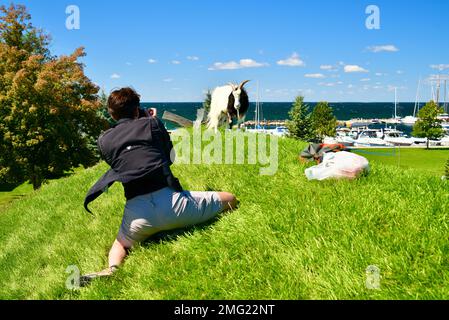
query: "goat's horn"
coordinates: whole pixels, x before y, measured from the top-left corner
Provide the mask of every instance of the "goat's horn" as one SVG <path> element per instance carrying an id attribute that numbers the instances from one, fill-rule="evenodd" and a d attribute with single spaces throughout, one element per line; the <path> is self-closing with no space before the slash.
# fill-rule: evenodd
<path id="1" fill-rule="evenodd" d="M 233 90 L 236 90 L 237 86 L 234 84 L 230 82 L 227 84 L 231 86 Z"/>
<path id="2" fill-rule="evenodd" d="M 242 89 L 245 84 L 249 82 L 250 82 L 250 80 L 246 80 L 242 82 L 239 86 L 240 89 Z"/>

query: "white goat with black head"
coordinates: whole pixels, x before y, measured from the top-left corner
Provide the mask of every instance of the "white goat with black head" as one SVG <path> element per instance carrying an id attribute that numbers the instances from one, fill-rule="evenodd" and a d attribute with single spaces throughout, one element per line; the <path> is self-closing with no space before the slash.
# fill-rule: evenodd
<path id="1" fill-rule="evenodd" d="M 236 118 L 239 126 L 244 120 L 249 107 L 249 100 L 248 95 L 243 86 L 251 80 L 245 80 L 239 86 L 232 83 L 224 86 L 218 87 L 213 91 L 211 100 L 210 111 L 208 115 L 208 129 L 212 129 L 217 132 L 219 125 L 226 119 L 230 128 L 232 128 L 233 118 Z"/>

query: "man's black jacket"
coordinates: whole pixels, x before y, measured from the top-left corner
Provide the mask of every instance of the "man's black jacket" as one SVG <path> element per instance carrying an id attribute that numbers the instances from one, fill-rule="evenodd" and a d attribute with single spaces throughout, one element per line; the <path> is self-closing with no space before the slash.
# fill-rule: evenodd
<path id="1" fill-rule="evenodd" d="M 169 134 L 160 120 L 154 117 L 149 118 L 131 119 L 123 119 L 117 122 L 117 124 L 102 134 L 98 140 L 98 146 L 103 158 L 112 168 L 99 179 L 95 185 L 88 192 L 84 202 L 84 206 L 87 211 L 91 212 L 88 207 L 89 203 L 93 201 L 115 182 L 118 181 L 125 184 L 147 177 L 151 178 L 151 173 L 161 171 L 167 185 L 177 191 L 183 191 L 179 182 L 173 175 L 170 169 L 172 162 L 170 157 L 173 147 Z M 160 180 L 160 174 L 156 177 Z"/>

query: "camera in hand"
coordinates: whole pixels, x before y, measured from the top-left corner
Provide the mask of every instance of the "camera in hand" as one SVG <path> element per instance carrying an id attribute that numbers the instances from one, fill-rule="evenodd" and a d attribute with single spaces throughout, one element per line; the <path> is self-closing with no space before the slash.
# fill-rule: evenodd
<path id="1" fill-rule="evenodd" d="M 151 108 L 147 109 L 139 108 L 139 118 L 145 118 L 156 117 L 157 115 L 157 109 L 155 108 Z"/>

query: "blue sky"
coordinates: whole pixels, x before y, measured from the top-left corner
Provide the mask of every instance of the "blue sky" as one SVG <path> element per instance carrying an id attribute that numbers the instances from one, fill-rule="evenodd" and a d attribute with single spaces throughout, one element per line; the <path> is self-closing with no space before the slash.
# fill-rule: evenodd
<path id="1" fill-rule="evenodd" d="M 76 47 L 85 46 L 87 55 L 83 60 L 89 77 L 108 92 L 113 88 L 130 85 L 141 93 L 143 101 L 202 101 L 205 90 L 231 81 L 252 80 L 247 87 L 254 101 L 257 81 L 260 85 L 260 95 L 262 101 L 289 101 L 302 92 L 307 101 L 393 101 L 394 87 L 398 88 L 399 101 L 414 101 L 419 77 L 425 79 L 440 74 L 447 78 L 449 74 L 449 0 L 408 1 L 396 0 L 378 0 L 364 1 L 350 0 L 330 1 L 254 0 L 238 1 L 174 0 L 156 1 L 130 0 L 126 1 L 76 0 L 22 0 L 32 15 L 34 25 L 41 27 L 53 36 L 52 51 L 57 54 L 70 54 Z M 369 15 L 364 12 L 368 5 L 376 5 L 380 11 L 380 29 L 370 31 L 364 24 Z M 66 8 L 70 5 L 77 5 L 80 11 L 80 30 L 66 29 Z M 420 89 L 422 100 L 430 99 L 431 87 L 428 80 Z M 4 5 L 10 1 L 0 1 Z"/>

